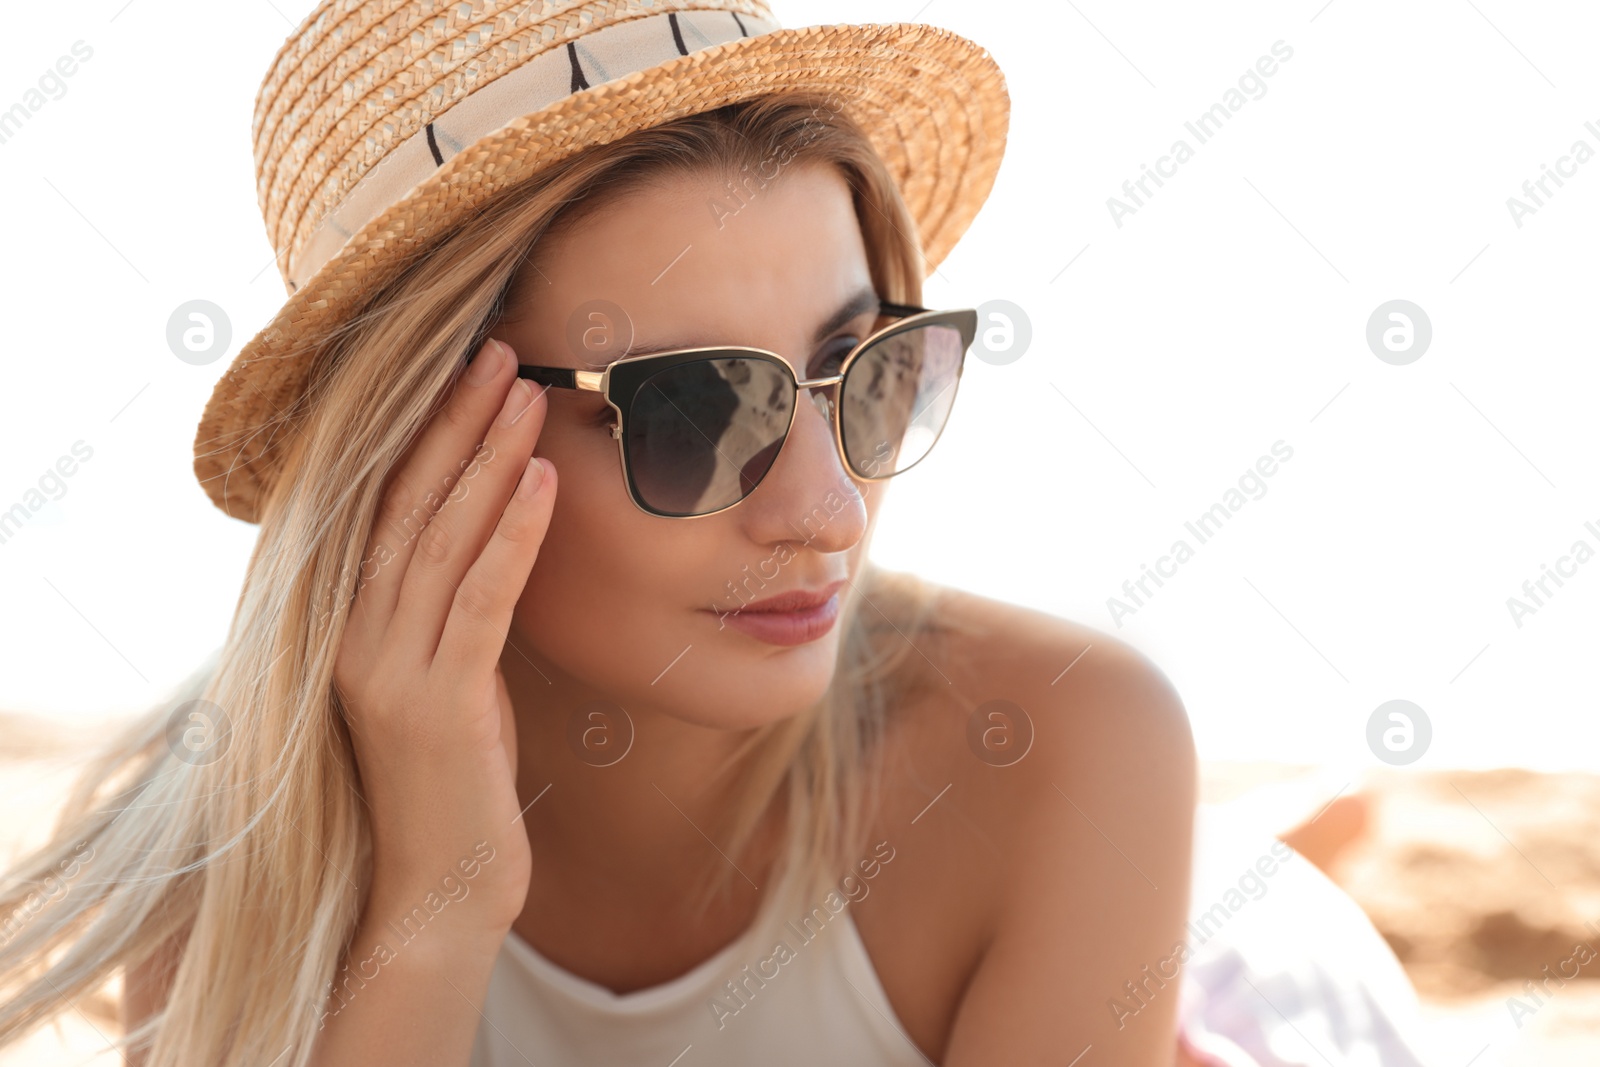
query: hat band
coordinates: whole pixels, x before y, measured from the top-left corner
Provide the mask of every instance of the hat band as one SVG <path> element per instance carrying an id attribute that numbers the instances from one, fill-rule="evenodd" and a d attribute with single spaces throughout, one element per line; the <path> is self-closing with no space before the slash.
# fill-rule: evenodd
<path id="1" fill-rule="evenodd" d="M 732 11 L 677 11 L 604 26 L 561 48 L 550 48 L 473 92 L 386 154 L 313 229 L 298 253 L 292 251 L 285 279 L 291 292 L 303 286 L 358 231 L 467 146 L 524 115 L 534 113 L 577 92 L 731 40 L 779 30 L 778 22 Z"/>

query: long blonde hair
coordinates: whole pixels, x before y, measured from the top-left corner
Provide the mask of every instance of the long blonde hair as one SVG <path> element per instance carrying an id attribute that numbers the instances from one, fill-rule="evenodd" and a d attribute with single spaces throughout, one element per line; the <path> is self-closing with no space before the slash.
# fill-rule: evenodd
<path id="1" fill-rule="evenodd" d="M 335 333 L 316 341 L 304 400 L 265 430 L 286 449 L 224 646 L 178 692 L 131 723 L 88 761 L 48 842 L 12 865 L 0 893 L 0 1047 L 16 1040 L 176 940 L 183 949 L 164 1008 L 119 1041 L 132 1049 L 149 1046 L 149 1067 L 304 1067 L 330 987 L 355 929 L 370 881 L 370 834 L 343 710 L 332 682 L 334 659 L 385 480 L 448 393 L 468 354 L 493 330 L 521 264 L 543 235 L 632 183 L 664 170 L 726 170 L 733 191 L 752 191 L 775 147 L 791 159 L 832 163 L 849 181 L 878 293 L 893 302 L 919 303 L 922 267 L 915 226 L 890 175 L 862 133 L 828 100 L 785 93 L 686 117 L 582 152 L 498 197 L 486 210 L 410 261 Z M 909 575 L 884 571 L 867 562 L 857 583 L 863 597 L 844 618 L 834 681 L 812 709 L 751 731 L 733 764 L 722 849 L 737 856 L 775 802 L 785 802 L 782 863 L 792 895 L 809 899 L 860 859 L 879 797 L 872 753 L 893 711 L 925 683 L 921 660 L 941 624 L 935 588 Z M 197 709 L 219 758 L 195 759 L 172 736 Z M 52 879 L 65 889 L 41 907 L 37 887 Z M 726 884 L 730 869 L 721 864 L 706 883 L 707 895 Z"/>

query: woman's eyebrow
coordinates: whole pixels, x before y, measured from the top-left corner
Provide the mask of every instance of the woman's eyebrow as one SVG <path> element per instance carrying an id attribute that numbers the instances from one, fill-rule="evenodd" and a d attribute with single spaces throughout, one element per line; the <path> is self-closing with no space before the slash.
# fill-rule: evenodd
<path id="1" fill-rule="evenodd" d="M 872 287 L 866 286 L 845 301 L 816 331 L 813 338 L 813 345 L 819 345 L 826 341 L 831 334 L 858 316 L 877 307 L 881 301 Z M 631 345 L 623 358 L 687 348 L 710 347 L 704 343 L 675 341 L 669 342 Z"/>
<path id="2" fill-rule="evenodd" d="M 874 289 L 869 286 L 861 289 L 846 301 L 815 333 L 812 343 L 821 345 L 838 329 L 860 315 L 879 306 L 880 300 Z"/>

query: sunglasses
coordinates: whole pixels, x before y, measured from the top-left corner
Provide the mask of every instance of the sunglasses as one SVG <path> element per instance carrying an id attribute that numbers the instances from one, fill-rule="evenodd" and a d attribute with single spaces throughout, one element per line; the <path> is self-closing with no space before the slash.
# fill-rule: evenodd
<path id="1" fill-rule="evenodd" d="M 877 482 L 909 469 L 929 453 L 948 420 L 967 350 L 974 340 L 978 318 L 974 309 L 940 311 L 880 301 L 879 314 L 896 320 L 873 331 L 837 361 L 837 373 L 797 381 L 792 365 L 775 353 L 752 347 L 728 346 L 679 349 L 620 359 L 597 371 L 520 364 L 517 375 L 549 387 L 599 392 L 618 414 L 611 433 L 617 439 L 626 485 L 635 505 L 648 514 L 674 518 L 696 518 L 729 509 L 751 493 L 770 470 L 793 425 L 799 390 L 835 389 L 832 397 L 816 393 L 833 425 L 835 444 L 845 467 L 858 479 Z M 817 369 L 826 371 L 832 355 Z"/>

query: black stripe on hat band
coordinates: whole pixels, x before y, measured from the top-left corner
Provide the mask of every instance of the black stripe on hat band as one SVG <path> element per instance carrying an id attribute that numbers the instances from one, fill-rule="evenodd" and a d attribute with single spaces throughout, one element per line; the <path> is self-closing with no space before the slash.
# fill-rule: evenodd
<path id="1" fill-rule="evenodd" d="M 437 166 L 442 164 L 444 160 L 436 139 L 433 125 L 431 122 L 425 127 L 427 143 Z"/>
<path id="2" fill-rule="evenodd" d="M 736 12 L 730 12 L 742 36 L 748 37 L 749 34 L 746 28 Z"/>
<path id="3" fill-rule="evenodd" d="M 669 19 L 676 47 L 681 55 L 688 55 L 689 53 L 684 41 L 679 24 L 676 11 L 669 14 Z"/>
<path id="4" fill-rule="evenodd" d="M 567 51 L 572 70 L 572 75 L 570 91 L 574 93 L 590 87 L 587 79 L 583 71 L 573 42 L 568 42 Z"/>

